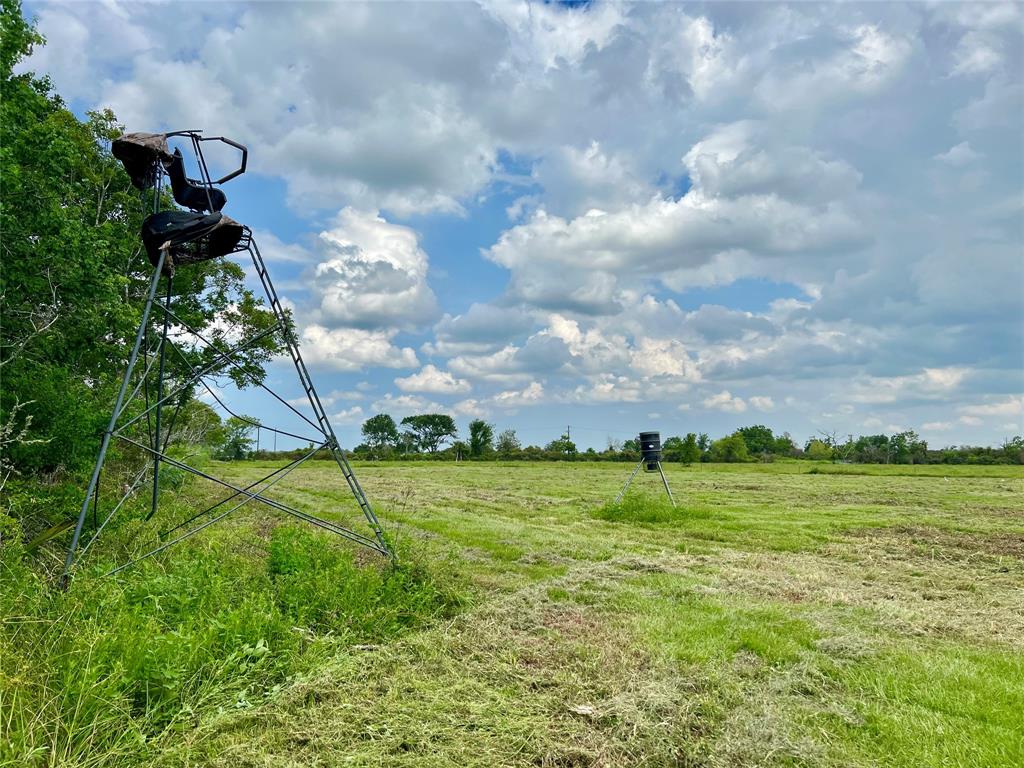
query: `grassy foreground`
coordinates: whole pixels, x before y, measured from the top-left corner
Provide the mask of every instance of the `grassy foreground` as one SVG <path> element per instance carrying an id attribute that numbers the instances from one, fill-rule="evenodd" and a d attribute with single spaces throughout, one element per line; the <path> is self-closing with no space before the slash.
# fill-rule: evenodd
<path id="1" fill-rule="evenodd" d="M 80 579 L 105 597 L 90 609 L 136 629 L 127 640 L 86 633 L 99 650 L 127 658 L 154 633 L 173 650 L 175 638 L 160 632 L 196 608 L 181 636 L 209 661 L 176 683 L 151 721 L 147 699 L 111 724 L 139 723 L 134 741 L 94 739 L 93 749 L 52 750 L 44 729 L 0 711 L 0 727 L 19 735 L 20 750 L 32 746 L 37 764 L 277 766 L 1012 766 L 1024 764 L 1024 476 L 1014 467 L 844 467 L 798 464 L 666 467 L 679 507 L 664 504 L 656 476 L 639 476 L 623 505 L 608 505 L 631 468 L 620 464 L 395 464 L 362 465 L 356 471 L 406 558 L 397 573 L 372 564 L 357 568 L 343 545 L 256 510 L 115 580 Z M 344 479 L 324 462 L 281 487 L 280 498 L 313 512 L 348 500 Z M 35 671 L 4 661 L 0 706 L 26 717 Z M 209 617 L 231 615 L 203 593 L 246 607 L 235 628 L 211 629 Z M 243 463 L 222 467 L 238 480 L 255 479 L 265 466 Z M 223 667 L 266 664 L 261 675 L 228 675 Z M 7 628 L 5 647 L 33 659 Z M 133 679 L 150 685 L 161 678 L 142 668 Z"/>

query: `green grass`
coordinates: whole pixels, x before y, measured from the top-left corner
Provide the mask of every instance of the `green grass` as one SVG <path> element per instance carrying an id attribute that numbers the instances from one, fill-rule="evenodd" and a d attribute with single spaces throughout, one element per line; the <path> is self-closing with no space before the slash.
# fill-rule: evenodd
<path id="1" fill-rule="evenodd" d="M 615 522 L 638 523 L 671 523 L 685 520 L 706 519 L 712 515 L 707 507 L 687 507 L 674 505 L 667 497 L 629 494 L 617 502 L 610 502 L 595 510 L 594 517 Z"/>
<path id="2" fill-rule="evenodd" d="M 138 525 L 116 531 L 66 595 L 47 591 L 19 559 L 4 559 L 0 649 L 0 754 L 17 765 L 421 766 L 1013 766 L 1024 764 L 1024 475 L 1017 467 L 868 467 L 782 462 L 769 465 L 667 466 L 677 508 L 667 503 L 657 477 L 639 476 L 621 504 L 610 504 L 631 468 L 617 464 L 555 463 L 367 464 L 356 471 L 403 555 L 397 571 L 359 557 L 337 540 L 253 510 L 111 580 L 98 572 L 137 548 Z M 321 463 L 281 486 L 280 499 L 355 524 L 359 516 L 335 467 Z M 266 466 L 238 463 L 220 468 L 238 480 L 254 479 Z M 186 485 L 168 514 L 182 511 L 206 491 Z"/>
<path id="3" fill-rule="evenodd" d="M 165 556 L 146 560 L 117 578 L 100 575 L 135 549 L 136 523 L 113 530 L 105 548 L 63 591 L 29 567 L 9 543 L 0 562 L 2 623 L 0 646 L 0 763 L 23 765 L 83 765 L 136 764 L 154 739 L 172 740 L 211 712 L 253 707 L 301 672 L 309 671 L 353 644 L 383 642 L 456 611 L 462 598 L 444 586 L 411 554 L 396 566 L 380 561 L 358 566 L 350 550 L 310 528 L 274 520 L 271 526 L 229 525 L 204 540 L 190 541 Z M 184 506 L 169 499 L 171 511 L 180 514 Z"/>

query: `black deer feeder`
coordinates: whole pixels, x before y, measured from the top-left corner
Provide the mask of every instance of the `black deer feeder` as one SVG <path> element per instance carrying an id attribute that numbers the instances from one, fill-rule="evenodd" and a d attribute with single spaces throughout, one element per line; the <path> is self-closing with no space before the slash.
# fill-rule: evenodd
<path id="1" fill-rule="evenodd" d="M 630 475 L 622 489 L 615 499 L 615 503 L 619 503 L 624 496 L 633 480 L 642 468 L 649 472 L 659 472 L 666 492 L 673 507 L 675 506 L 674 499 L 661 464 L 662 449 L 660 437 L 660 433 L 655 431 L 646 431 L 639 434 L 638 441 L 641 453 L 641 459 Z"/>

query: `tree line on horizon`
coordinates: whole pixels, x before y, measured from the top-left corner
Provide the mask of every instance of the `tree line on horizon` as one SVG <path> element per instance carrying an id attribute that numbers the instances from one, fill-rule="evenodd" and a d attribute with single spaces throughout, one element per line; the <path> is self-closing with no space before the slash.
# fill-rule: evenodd
<path id="1" fill-rule="evenodd" d="M 713 441 L 706 432 L 667 437 L 662 443 L 663 461 L 687 464 L 710 462 L 736 463 L 784 460 L 804 460 L 870 464 L 1024 464 L 1024 438 L 1018 436 L 1007 440 L 1000 446 L 955 446 L 933 449 L 913 430 L 887 435 L 849 436 L 842 442 L 832 433 L 821 433 L 798 445 L 787 431 L 777 436 L 770 427 L 761 424 L 744 427 Z M 618 461 L 640 461 L 640 448 L 637 439 L 621 441 L 609 440 L 605 450 L 580 450 L 565 432 L 544 445 L 522 445 L 514 428 L 497 432 L 495 425 L 478 418 L 469 423 L 466 439 L 461 439 L 454 418 L 446 414 L 421 414 L 408 416 L 398 422 L 386 412 L 368 418 L 361 426 L 362 442 L 351 449 L 353 457 L 366 460 L 433 460 Z M 231 443 L 235 458 L 241 458 L 245 451 L 237 452 L 238 436 Z M 294 453 L 258 451 L 261 458 Z"/>

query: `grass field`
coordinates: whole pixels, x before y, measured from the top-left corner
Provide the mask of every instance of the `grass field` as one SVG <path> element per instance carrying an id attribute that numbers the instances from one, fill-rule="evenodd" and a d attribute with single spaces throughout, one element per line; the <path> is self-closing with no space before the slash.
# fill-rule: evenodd
<path id="1" fill-rule="evenodd" d="M 413 578 L 390 588 L 388 621 L 365 632 L 339 633 L 314 583 L 287 586 L 277 593 L 310 636 L 306 662 L 289 673 L 178 717 L 133 752 L 118 752 L 112 763 L 170 766 L 1007 766 L 1024 765 L 1024 475 L 1019 467 L 853 467 L 808 464 L 667 466 L 678 508 L 665 505 L 656 476 L 640 475 L 623 505 L 608 505 L 631 468 L 621 464 L 398 463 L 357 466 L 362 483 L 399 548 L 443 585 L 427 591 Z M 311 540 L 326 553 L 346 547 L 319 533 L 296 532 L 272 513 L 253 510 L 142 569 L 148 582 L 196 552 L 228 550 L 280 575 Z M 320 461 L 278 494 L 298 507 L 348 516 L 353 508 L 338 469 Z M 242 462 L 220 468 L 238 480 L 255 479 L 267 466 Z M 358 582 L 360 568 L 322 573 Z M 320 613 L 314 622 L 303 613 L 306 597 Z M 42 765 L 74 762 L 37 753 Z M 272 657 L 276 639 L 263 645 Z"/>

